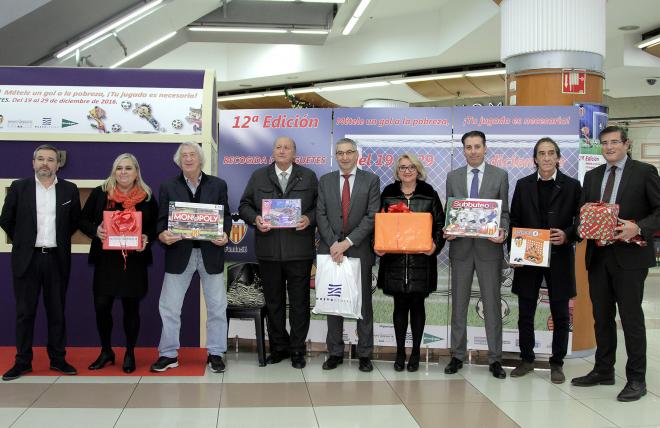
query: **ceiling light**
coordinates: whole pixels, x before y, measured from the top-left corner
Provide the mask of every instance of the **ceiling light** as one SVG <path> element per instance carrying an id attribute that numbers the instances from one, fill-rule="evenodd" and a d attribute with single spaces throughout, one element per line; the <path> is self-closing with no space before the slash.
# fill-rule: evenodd
<path id="1" fill-rule="evenodd" d="M 264 97 L 263 93 L 253 93 L 249 94 L 233 95 L 218 97 L 217 100 L 218 102 L 231 101 L 249 99 L 259 98 Z"/>
<path id="2" fill-rule="evenodd" d="M 329 34 L 329 30 L 297 30 L 293 29 L 295 30 L 290 30 L 290 33 L 295 34 L 315 34 L 324 35 Z"/>
<path id="3" fill-rule="evenodd" d="M 619 27 L 618 28 L 619 30 L 624 31 L 632 31 L 640 29 L 641 28 L 637 25 L 627 25 Z"/>
<path id="4" fill-rule="evenodd" d="M 141 7 L 121 18 L 109 24 L 94 32 L 90 35 L 71 45 L 66 48 L 61 50 L 55 55 L 58 59 L 76 50 L 102 36 L 116 29 L 129 21 L 146 14 L 146 13 L 162 3 L 164 0 L 155 0 Z"/>
<path id="5" fill-rule="evenodd" d="M 370 0 L 361 0 L 355 11 L 342 32 L 343 35 L 347 35 L 351 32 L 361 16 L 363 14 L 370 2 Z"/>
<path id="6" fill-rule="evenodd" d="M 174 36 L 176 33 L 176 31 L 173 31 L 149 44 L 137 51 L 109 67 L 109 68 L 113 69 L 131 60 L 152 48 L 160 44 Z"/>
<path id="7" fill-rule="evenodd" d="M 283 90 L 274 90 L 276 91 L 271 91 L 265 92 L 261 94 L 264 97 L 281 96 L 285 96 L 285 91 Z"/>
<path id="8" fill-rule="evenodd" d="M 390 82 L 384 81 L 374 81 L 370 82 L 351 83 L 320 87 L 317 89 L 321 92 L 328 92 L 355 89 L 370 88 L 375 87 L 388 86 Z"/>
<path id="9" fill-rule="evenodd" d="M 465 74 L 466 77 L 480 77 L 487 76 L 502 75 L 506 74 L 506 69 L 502 68 L 500 69 L 489 70 L 470 72 Z"/>
<path id="10" fill-rule="evenodd" d="M 346 0 L 262 0 L 262 1 L 283 2 L 295 2 L 314 3 L 334 3 L 341 4 L 345 3 Z"/>
<path id="11" fill-rule="evenodd" d="M 294 95 L 307 93 L 318 92 L 320 88 L 310 87 L 305 87 L 307 88 L 302 88 L 288 89 L 287 92 L 290 95 Z"/>
<path id="12" fill-rule="evenodd" d="M 453 79 L 465 77 L 463 73 L 455 73 L 453 74 L 444 74 L 421 76 L 414 76 L 393 80 L 388 81 L 393 84 L 401 84 L 406 83 L 427 81 Z"/>
<path id="13" fill-rule="evenodd" d="M 642 42 L 643 43 L 638 44 L 638 49 L 642 49 L 660 44 L 660 35 L 655 37 L 647 40 Z"/>
<path id="14" fill-rule="evenodd" d="M 251 33 L 273 33 L 280 34 L 287 33 L 287 30 L 283 29 L 271 28 L 266 28 L 234 27 L 227 27 L 205 26 L 196 26 L 192 27 L 188 27 L 188 30 L 198 32 L 228 32 Z"/>

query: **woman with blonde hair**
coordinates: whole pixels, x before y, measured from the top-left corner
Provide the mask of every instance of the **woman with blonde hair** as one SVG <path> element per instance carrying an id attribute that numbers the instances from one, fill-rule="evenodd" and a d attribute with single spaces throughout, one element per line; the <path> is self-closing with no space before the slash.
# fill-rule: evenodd
<path id="1" fill-rule="evenodd" d="M 80 230 L 92 239 L 89 257 L 89 262 L 94 265 L 93 292 L 97 326 L 101 342 L 101 354 L 89 367 L 90 371 L 101 369 L 108 363 L 115 364 L 115 355 L 110 344 L 113 324 L 112 309 L 115 298 L 121 298 L 123 306 L 123 323 L 126 336 L 126 348 L 122 368 L 125 373 L 134 372 L 136 367 L 134 351 L 140 326 L 139 302 L 146 295 L 148 282 L 147 267 L 152 261 L 150 242 L 156 238 L 156 227 L 158 208 L 149 186 L 143 181 L 137 159 L 131 153 L 123 153 L 115 159 L 109 176 L 102 185 L 92 191 L 84 206 L 80 223 Z M 103 220 L 103 211 L 137 211 L 142 213 L 142 248 L 133 251 L 117 250 L 104 250 L 101 245 L 106 236 L 106 230 Z"/>
<path id="2" fill-rule="evenodd" d="M 444 244 L 442 229 L 446 217 L 437 192 L 425 180 L 427 176 L 426 170 L 417 157 L 410 153 L 405 153 L 397 159 L 394 168 L 395 182 L 385 187 L 381 195 L 381 211 L 388 212 L 393 205 L 400 209 L 403 205 L 412 212 L 430 212 L 433 218 L 432 229 L 433 248 L 426 253 L 410 254 L 395 254 L 376 252 L 380 257 L 377 286 L 386 294 L 394 297 L 393 321 L 397 346 L 397 352 L 394 367 L 395 371 L 401 371 L 405 368 L 406 350 L 406 332 L 410 321 L 412 337 L 412 348 L 407 368 L 411 373 L 419 369 L 420 347 L 425 324 L 425 298 L 437 288 L 437 257 Z"/>

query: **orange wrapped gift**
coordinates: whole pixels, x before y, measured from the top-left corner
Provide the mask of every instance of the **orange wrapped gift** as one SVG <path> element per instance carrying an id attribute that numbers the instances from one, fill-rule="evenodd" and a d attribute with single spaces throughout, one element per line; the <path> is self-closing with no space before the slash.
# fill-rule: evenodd
<path id="1" fill-rule="evenodd" d="M 375 250 L 388 253 L 401 253 L 408 254 L 428 252 L 433 248 L 432 231 L 432 223 L 433 221 L 431 213 L 419 213 L 410 212 L 406 213 L 377 213 L 375 217 Z"/>

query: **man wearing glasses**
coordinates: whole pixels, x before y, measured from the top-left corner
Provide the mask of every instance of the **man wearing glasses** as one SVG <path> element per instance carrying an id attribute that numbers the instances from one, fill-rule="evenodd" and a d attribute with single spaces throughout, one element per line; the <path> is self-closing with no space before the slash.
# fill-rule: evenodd
<path id="1" fill-rule="evenodd" d="M 660 229 L 660 180 L 657 169 L 652 165 L 633 160 L 627 155 L 630 145 L 625 130 L 617 126 L 607 126 L 600 134 L 601 151 L 607 163 L 586 173 L 584 180 L 582 203 L 595 202 L 615 203 L 619 205 L 619 224 L 616 228 L 616 243 L 599 247 L 594 240 L 588 240 L 586 254 L 590 296 L 592 302 L 597 347 L 594 369 L 586 375 L 572 379 L 572 385 L 579 386 L 613 385 L 615 381 L 614 370 L 617 341 L 617 331 L 615 319 L 617 306 L 621 320 L 628 359 L 626 366 L 627 384 L 617 397 L 618 401 L 636 401 L 646 394 L 645 374 L 646 370 L 646 336 L 644 314 L 642 308 L 644 284 L 649 268 L 656 266 L 653 242 L 655 232 Z M 643 246 L 630 239 L 640 237 L 647 243 Z"/>
<path id="2" fill-rule="evenodd" d="M 361 262 L 362 304 L 362 319 L 357 321 L 359 371 L 372 372 L 371 356 L 373 348 L 373 320 L 371 282 L 371 272 L 375 257 L 371 246 L 375 215 L 380 207 L 380 179 L 375 175 L 357 168 L 358 154 L 356 142 L 346 137 L 336 142 L 335 149 L 339 170 L 326 174 L 320 178 L 317 208 L 317 224 L 321 238 L 318 250 L 319 254 L 330 254 L 335 262 L 340 263 L 344 255 L 348 257 L 359 258 Z M 343 336 L 343 317 L 327 316 L 328 331 L 326 340 L 329 356 L 323 365 L 323 370 L 332 370 L 343 362 L 344 347 Z"/>

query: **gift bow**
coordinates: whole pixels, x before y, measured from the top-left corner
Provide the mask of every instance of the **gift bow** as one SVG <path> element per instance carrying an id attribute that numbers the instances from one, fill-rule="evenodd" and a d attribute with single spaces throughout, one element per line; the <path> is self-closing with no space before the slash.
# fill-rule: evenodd
<path id="1" fill-rule="evenodd" d="M 135 217 L 132 211 L 114 211 L 111 218 L 111 226 L 114 231 L 122 235 L 128 233 L 133 232 L 137 230 L 137 226 Z M 128 269 L 127 268 L 127 252 L 123 247 L 121 251 L 124 261 L 124 270 Z"/>
<path id="2" fill-rule="evenodd" d="M 390 205 L 388 208 L 387 212 L 390 213 L 410 213 L 411 211 L 408 205 L 402 201 L 394 205 Z"/>

